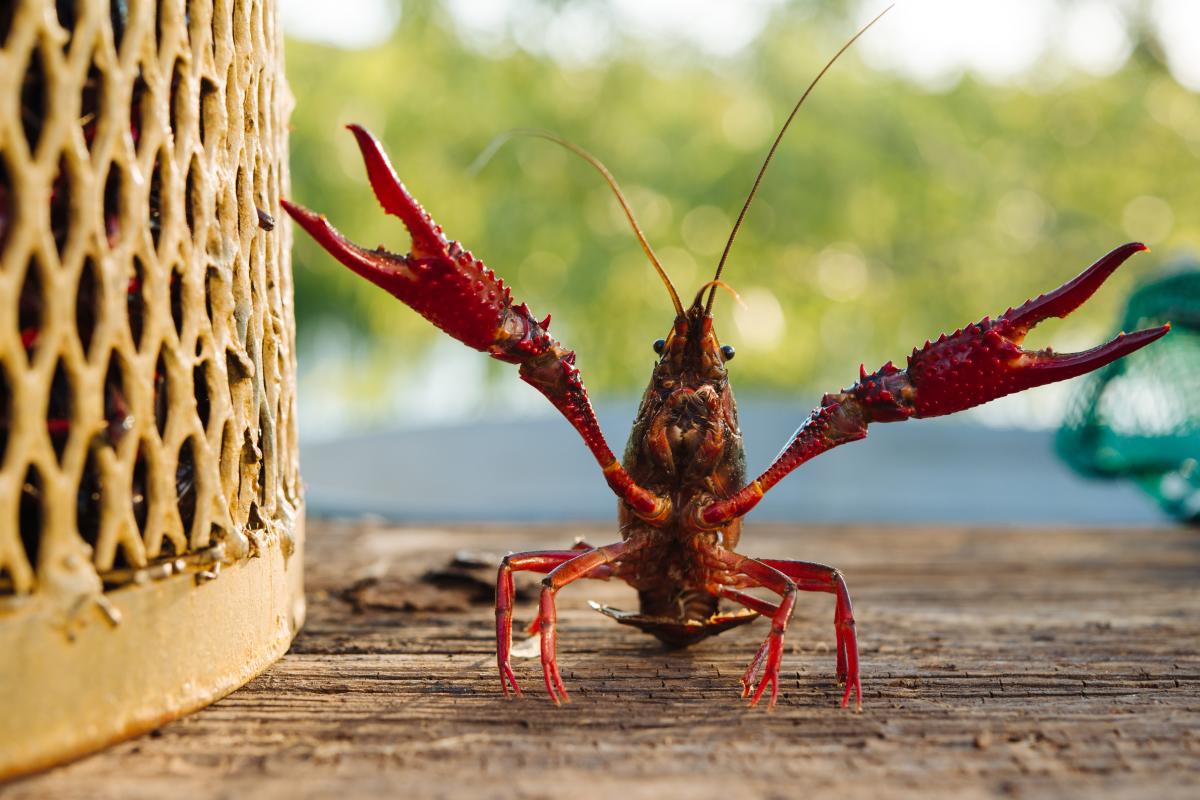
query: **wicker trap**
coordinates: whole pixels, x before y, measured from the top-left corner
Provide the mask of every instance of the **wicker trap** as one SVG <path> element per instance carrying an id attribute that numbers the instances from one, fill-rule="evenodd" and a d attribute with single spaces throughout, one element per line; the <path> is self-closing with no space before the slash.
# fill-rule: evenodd
<path id="1" fill-rule="evenodd" d="M 247 681 L 285 651 L 302 619 L 302 498 L 296 445 L 292 293 L 287 226 L 272 225 L 287 179 L 286 119 L 291 102 L 282 73 L 282 38 L 272 0 L 17 0 L 0 5 L 0 532 L 0 778 L 53 764 L 203 706 Z"/>

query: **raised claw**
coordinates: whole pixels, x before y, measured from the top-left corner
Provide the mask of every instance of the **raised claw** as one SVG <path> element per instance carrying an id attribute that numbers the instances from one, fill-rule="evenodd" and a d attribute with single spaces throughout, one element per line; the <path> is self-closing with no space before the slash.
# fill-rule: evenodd
<path id="1" fill-rule="evenodd" d="M 635 482 L 616 459 L 601 432 L 575 362 L 575 354 L 548 333 L 549 315 L 539 321 L 524 303 L 515 304 L 503 280 L 455 241 L 448 240 L 437 224 L 400 182 L 380 144 L 360 126 L 350 125 L 366 165 L 372 189 L 384 210 L 402 220 L 413 243 L 409 255 L 362 248 L 347 240 L 321 215 L 283 199 L 280 204 L 304 230 L 344 265 L 392 294 L 452 337 L 499 360 L 520 365 L 520 378 L 546 396 L 579 433 L 596 459 L 610 487 L 639 517 L 653 525 L 664 525 L 671 511 L 670 499 L 649 491 Z"/>
<path id="2" fill-rule="evenodd" d="M 406 257 L 383 249 L 369 250 L 350 242 L 321 215 L 283 199 L 280 204 L 321 246 L 348 268 L 397 297 L 445 332 L 477 350 L 489 351 L 497 340 L 497 334 L 513 301 L 505 282 L 459 244 L 446 239 L 441 229 L 399 180 L 379 143 L 362 127 L 351 125 L 366 165 L 372 188 L 384 211 L 400 218 L 411 236 L 412 250 Z"/>
<path id="3" fill-rule="evenodd" d="M 1070 281 L 1051 292 L 1029 300 L 1016 310 L 1010 309 L 1002 316 L 1015 328 L 1022 328 L 1026 332 L 1042 321 L 1050 317 L 1065 318 L 1094 294 L 1108 277 L 1133 254 L 1150 250 L 1147 246 L 1139 242 L 1132 242 L 1118 247 L 1111 251 Z"/>
<path id="4" fill-rule="evenodd" d="M 712 531 L 749 512 L 773 486 L 797 467 L 829 449 L 866 437 L 869 424 L 943 415 L 977 406 L 1008 394 L 1081 375 L 1101 367 L 1162 337 L 1170 330 L 1170 324 L 1115 337 L 1112 341 L 1082 353 L 1056 354 L 1050 349 L 1029 352 L 1020 346 L 1028 332 L 1041 321 L 1051 316 L 1064 317 L 1088 299 L 1130 255 L 1148 249 L 1140 243 L 1130 243 L 1113 250 L 1071 281 L 992 320 L 987 318 L 913 350 L 905 370 L 888 363 L 870 375 L 862 366 L 858 382 L 839 393 L 828 394 L 765 471 L 733 495 L 684 510 L 696 526 Z"/>
<path id="5" fill-rule="evenodd" d="M 412 239 L 412 256 L 421 257 L 446 256 L 448 243 L 441 228 L 410 193 L 399 179 L 380 143 L 364 128 L 356 124 L 350 124 L 346 126 L 355 136 L 366 167 L 371 188 L 385 212 L 401 219 Z"/>
<path id="6" fill-rule="evenodd" d="M 993 321 L 988 318 L 912 351 L 906 373 L 909 387 L 897 387 L 911 406 L 910 416 L 929 417 L 952 413 L 1019 391 L 1081 375 L 1105 365 L 1144 346 L 1166 334 L 1171 325 L 1120 335 L 1108 343 L 1080 353 L 1056 354 L 1050 349 L 1029 352 L 1020 346 L 1025 336 L 1040 322 L 1052 316 L 1062 318 L 1083 304 L 1130 255 L 1148 249 L 1141 243 L 1130 243 L 1115 249 L 1065 285 L 1007 312 Z M 885 368 L 876 376 L 885 384 L 899 370 Z M 895 390 L 885 400 L 890 403 Z"/>

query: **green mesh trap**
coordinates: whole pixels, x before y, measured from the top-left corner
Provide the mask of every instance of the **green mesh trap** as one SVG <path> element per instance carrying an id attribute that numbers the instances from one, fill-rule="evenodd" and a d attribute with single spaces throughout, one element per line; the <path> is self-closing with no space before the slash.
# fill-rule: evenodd
<path id="1" fill-rule="evenodd" d="M 1195 523 L 1200 523 L 1200 271 L 1195 261 L 1178 264 L 1170 273 L 1138 289 L 1130 298 L 1120 328 L 1130 331 L 1171 321 L 1173 330 L 1161 340 L 1081 379 L 1056 438 L 1057 453 L 1075 470 L 1089 476 L 1132 479 L 1171 515 Z"/>

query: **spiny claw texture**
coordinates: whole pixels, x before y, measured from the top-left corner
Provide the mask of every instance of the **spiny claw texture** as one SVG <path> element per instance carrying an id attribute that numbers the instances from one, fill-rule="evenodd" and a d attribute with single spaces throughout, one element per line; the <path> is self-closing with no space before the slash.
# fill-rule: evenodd
<path id="1" fill-rule="evenodd" d="M 1120 336 L 1105 344 L 1081 353 L 1061 355 L 1050 350 L 1028 351 L 1019 346 L 1030 330 L 1048 317 L 1064 317 L 1083 304 L 1130 255 L 1148 249 L 1140 243 L 1130 243 L 1115 249 L 1065 285 L 1007 312 L 993 321 L 988 318 L 912 351 L 906 372 L 912 388 L 911 403 L 913 417 L 929 417 L 952 413 L 1019 391 L 1084 374 L 1105 365 L 1163 336 L 1169 329 L 1169 325 Z"/>

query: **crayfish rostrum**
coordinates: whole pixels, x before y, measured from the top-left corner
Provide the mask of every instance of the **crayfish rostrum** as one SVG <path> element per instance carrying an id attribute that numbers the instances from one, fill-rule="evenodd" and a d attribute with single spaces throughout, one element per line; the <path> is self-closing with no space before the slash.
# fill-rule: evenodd
<path id="1" fill-rule="evenodd" d="M 862 706 L 855 622 L 845 580 L 837 569 L 815 563 L 755 558 L 737 552 L 744 517 L 774 485 L 798 466 L 833 447 L 864 438 L 870 424 L 950 414 L 1011 393 L 1084 374 L 1163 337 L 1170 325 L 1121 336 L 1089 351 L 1069 355 L 1023 349 L 1020 342 L 1033 327 L 1048 317 L 1064 317 L 1088 299 L 1129 256 L 1147 248 L 1135 242 L 1118 247 L 1060 288 L 913 350 L 904 369 L 889 363 L 873 373 L 861 368 L 857 383 L 825 396 L 766 470 L 748 483 L 739 424 L 727 368 L 734 349 L 719 342 L 711 307 L 728 246 L 713 280 L 704 284 L 686 308 L 642 235 L 620 190 L 602 164 L 576 146 L 545 134 L 588 160 L 607 179 L 670 294 L 676 315 L 664 338 L 653 344 L 658 357 L 622 459 L 617 460 L 600 430 L 572 352 L 548 332 L 550 318 L 538 319 L 524 303 L 516 303 L 500 278 L 444 232 L 401 183 L 378 142 L 363 128 L 352 125 L 374 192 L 385 211 L 400 218 L 412 239 L 408 255 L 361 248 L 342 237 L 322 216 L 284 200 L 283 207 L 319 243 L 346 266 L 394 295 L 454 338 L 497 359 L 518 365 L 520 377 L 543 394 L 581 435 L 618 500 L 620 541 L 595 547 L 581 543 L 569 549 L 515 553 L 502 559 L 496 589 L 497 662 L 503 691 L 520 693 L 510 662 L 515 570 L 544 573 L 539 610 L 530 632 L 540 632 L 541 662 L 547 691 L 556 704 L 568 697 L 556 664 L 556 593 L 577 579 L 622 579 L 639 591 L 640 613 L 600 610 L 678 647 L 763 616 L 770 618 L 771 629 L 740 681 L 753 706 L 769 686 L 769 704 L 776 702 L 784 635 L 798 591 L 826 592 L 835 595 L 836 673 L 844 688 L 841 705 Z M 779 596 L 776 603 L 743 591 L 758 586 Z M 738 612 L 721 611 L 722 598 L 742 608 Z"/>

